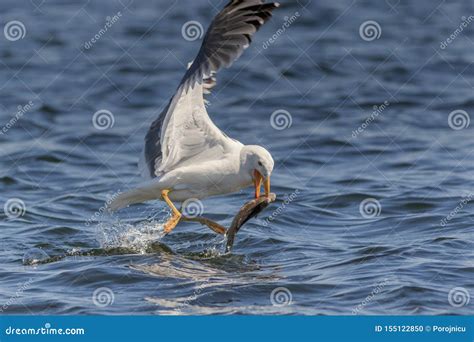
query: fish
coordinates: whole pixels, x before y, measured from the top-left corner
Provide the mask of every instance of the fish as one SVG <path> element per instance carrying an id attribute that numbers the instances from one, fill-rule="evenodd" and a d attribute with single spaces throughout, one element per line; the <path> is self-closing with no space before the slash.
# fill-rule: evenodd
<path id="1" fill-rule="evenodd" d="M 249 221 L 250 219 L 255 217 L 276 200 L 276 194 L 271 193 L 266 196 L 261 196 L 245 203 L 234 217 L 233 221 L 228 229 L 214 221 L 204 217 L 189 217 L 183 216 L 181 220 L 191 222 L 197 222 L 209 228 L 216 233 L 226 236 L 226 241 L 225 252 L 230 253 L 234 244 L 236 235 L 243 225 Z"/>

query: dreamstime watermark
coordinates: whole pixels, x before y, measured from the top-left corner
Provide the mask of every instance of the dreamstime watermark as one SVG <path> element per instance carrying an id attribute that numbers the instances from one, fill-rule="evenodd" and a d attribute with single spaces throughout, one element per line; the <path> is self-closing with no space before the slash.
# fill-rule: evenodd
<path id="1" fill-rule="evenodd" d="M 106 307 L 111 305 L 114 303 L 115 297 L 114 292 L 109 288 L 105 287 L 102 287 L 98 288 L 94 291 L 92 297 L 93 304 L 99 307 Z"/>
<path id="2" fill-rule="evenodd" d="M 102 109 L 96 112 L 95 112 L 92 118 L 93 127 L 99 130 L 106 130 L 113 127 L 115 123 L 115 118 L 112 112 L 108 110 Z"/>
<path id="3" fill-rule="evenodd" d="M 289 129 L 292 125 L 293 120 L 292 119 L 292 115 L 288 111 L 283 109 L 279 109 L 272 113 L 270 119 L 270 123 L 273 129 L 281 131 L 282 130 Z"/>
<path id="4" fill-rule="evenodd" d="M 197 21 L 188 21 L 183 25 L 181 30 L 182 36 L 186 41 L 195 41 L 202 38 L 204 34 L 204 29 L 201 23 Z"/>
<path id="5" fill-rule="evenodd" d="M 194 290 L 193 294 L 184 300 L 178 308 L 176 308 L 176 312 L 180 314 L 182 312 L 182 308 L 181 307 L 185 307 L 189 306 L 190 303 L 198 298 L 198 297 L 202 292 L 205 288 L 205 284 L 203 283 L 202 283 Z"/>
<path id="6" fill-rule="evenodd" d="M 16 20 L 12 20 L 14 21 L 10 21 L 5 25 L 4 30 L 4 35 L 6 39 L 13 42 L 13 41 L 17 41 L 24 38 L 26 35 L 26 28 L 24 24 L 20 21 Z"/>
<path id="7" fill-rule="evenodd" d="M 19 105 L 16 112 L 13 116 L 0 130 L 0 135 L 3 135 L 7 133 L 9 129 L 11 129 L 25 114 L 31 110 L 34 104 L 33 101 L 29 101 L 26 105 L 22 106 L 23 105 Z"/>
<path id="8" fill-rule="evenodd" d="M 301 16 L 299 12 L 297 10 L 293 15 L 284 17 L 284 22 L 280 28 L 268 39 L 263 43 L 263 49 L 267 49 L 272 45 L 285 33 L 287 29 L 289 29 L 294 22 Z"/>
<path id="9" fill-rule="evenodd" d="M 448 296 L 448 301 L 451 306 L 458 308 L 468 305 L 470 301 L 470 296 L 469 292 L 466 288 L 460 287 L 454 287 L 449 291 Z"/>
<path id="10" fill-rule="evenodd" d="M 5 329 L 6 336 L 11 335 L 25 336 L 32 335 L 85 335 L 85 329 L 81 328 L 53 328 L 50 323 L 45 323 L 44 327 L 36 328 L 22 328 L 14 327 L 10 326 Z"/>
<path id="11" fill-rule="evenodd" d="M 7 217 L 11 219 L 15 219 L 24 216 L 26 212 L 26 206 L 23 200 L 22 200 L 18 198 L 10 198 L 4 205 L 4 212 Z"/>
<path id="12" fill-rule="evenodd" d="M 359 34 L 361 38 L 365 41 L 373 41 L 380 38 L 382 33 L 382 29 L 379 23 L 373 20 L 369 20 L 362 23 L 359 28 Z"/>
<path id="13" fill-rule="evenodd" d="M 380 216 L 382 209 L 380 202 L 377 199 L 373 198 L 367 198 L 362 201 L 359 206 L 359 211 L 362 216 L 363 217 L 368 219 L 373 218 Z"/>
<path id="14" fill-rule="evenodd" d="M 119 10 L 115 15 L 106 17 L 106 21 L 102 28 L 88 41 L 84 43 L 83 47 L 87 50 L 91 49 L 93 45 L 99 41 L 108 31 L 113 25 L 119 21 L 122 16 L 122 14 Z"/>
<path id="15" fill-rule="evenodd" d="M 447 216 L 440 221 L 440 223 L 441 227 L 445 227 L 448 223 L 450 221 L 470 202 L 471 202 L 474 197 L 474 193 L 470 193 L 469 195 L 464 198 L 463 199 Z"/>
<path id="16" fill-rule="evenodd" d="M 101 216 L 105 213 L 106 213 L 110 205 L 110 204 L 123 192 L 119 191 L 112 195 L 107 197 L 105 204 L 97 211 L 85 222 L 85 226 L 88 227 L 95 222 L 98 222 Z"/>
<path id="17" fill-rule="evenodd" d="M 448 119 L 448 124 L 451 129 L 456 130 L 462 130 L 469 127 L 470 123 L 470 117 L 468 113 L 466 111 L 462 110 L 454 110 L 449 114 Z"/>
<path id="18" fill-rule="evenodd" d="M 7 300 L 7 302 L 0 307 L 0 313 L 5 311 L 12 305 L 13 305 L 18 302 L 21 297 L 22 297 L 24 293 L 31 285 L 34 279 L 30 278 L 27 281 L 20 285 L 19 286 L 14 295 Z"/>
<path id="19" fill-rule="evenodd" d="M 352 314 L 355 315 L 359 314 L 361 310 L 373 300 L 383 289 L 390 281 L 392 279 L 388 278 L 384 278 L 383 280 L 374 287 L 369 295 L 367 295 L 365 299 L 358 305 L 352 310 Z"/>
<path id="20" fill-rule="evenodd" d="M 443 50 L 447 48 L 450 44 L 456 40 L 459 35 L 474 21 L 474 16 L 472 14 L 468 17 L 463 16 L 461 19 L 462 21 L 461 23 L 456 30 L 452 32 L 450 36 L 445 40 L 440 43 L 440 48 Z"/>
<path id="21" fill-rule="evenodd" d="M 357 129 L 352 132 L 352 138 L 356 138 L 365 131 L 365 129 L 383 113 L 390 105 L 391 104 L 387 101 L 380 105 L 374 105 L 373 110 L 370 116 L 366 118 L 366 119 Z"/>
<path id="22" fill-rule="evenodd" d="M 284 287 L 278 287 L 274 289 L 273 289 L 270 295 L 270 301 L 273 306 L 282 307 L 291 305 L 293 299 L 291 291 L 288 288 Z"/>
<path id="23" fill-rule="evenodd" d="M 297 189 L 289 195 L 285 195 L 285 199 L 283 202 L 277 209 L 273 211 L 271 215 L 266 218 L 263 222 L 263 226 L 267 227 L 273 221 L 286 209 L 288 205 L 292 203 L 298 196 L 300 192 L 299 189 Z"/>
<path id="24" fill-rule="evenodd" d="M 204 212 L 204 207 L 203 202 L 198 199 L 194 198 L 190 198 L 183 202 L 181 211 L 184 216 L 191 218 L 195 218 L 202 215 Z"/>

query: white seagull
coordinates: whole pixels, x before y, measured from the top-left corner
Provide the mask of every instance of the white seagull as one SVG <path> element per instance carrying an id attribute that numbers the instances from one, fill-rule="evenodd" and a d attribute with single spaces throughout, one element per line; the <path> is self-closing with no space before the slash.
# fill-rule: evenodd
<path id="1" fill-rule="evenodd" d="M 192 198 L 198 199 L 235 192 L 254 184 L 256 198 L 260 197 L 260 189 L 263 181 L 265 196 L 270 195 L 270 178 L 274 165 L 273 157 L 264 147 L 252 145 L 244 145 L 238 141 L 230 138 L 213 123 L 206 110 L 204 96 L 215 84 L 214 74 L 224 67 L 228 67 L 237 59 L 250 44 L 252 35 L 270 18 L 273 10 L 278 7 L 279 3 L 266 3 L 262 0 L 232 0 L 214 19 L 204 37 L 202 45 L 197 56 L 185 74 L 176 92 L 165 109 L 152 124 L 146 136 L 144 149 L 140 159 L 139 167 L 147 180 L 135 189 L 122 194 L 109 205 L 112 212 L 129 205 L 157 199 L 164 200 L 172 211 L 172 216 L 164 226 L 165 233 L 171 232 L 177 225 L 182 215 L 172 201 L 182 202 Z"/>

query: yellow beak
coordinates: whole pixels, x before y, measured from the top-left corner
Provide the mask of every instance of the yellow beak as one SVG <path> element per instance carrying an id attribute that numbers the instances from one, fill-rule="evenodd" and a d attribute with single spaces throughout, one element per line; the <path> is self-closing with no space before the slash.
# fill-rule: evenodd
<path id="1" fill-rule="evenodd" d="M 260 172 L 256 170 L 254 170 L 254 180 L 255 194 L 255 198 L 259 198 L 261 193 L 261 187 L 263 180 L 264 182 L 264 186 L 265 196 L 268 197 L 270 193 L 270 177 L 269 177 L 264 180 L 264 179 Z"/>
<path id="2" fill-rule="evenodd" d="M 264 183 L 264 187 L 265 195 L 267 197 L 269 197 L 270 193 L 270 176 L 269 176 L 265 179 Z"/>

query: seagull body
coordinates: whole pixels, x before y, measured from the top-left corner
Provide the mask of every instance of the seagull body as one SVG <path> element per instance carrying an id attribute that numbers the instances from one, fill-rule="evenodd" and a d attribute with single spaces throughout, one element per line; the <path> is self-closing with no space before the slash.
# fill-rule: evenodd
<path id="1" fill-rule="evenodd" d="M 110 205 L 110 210 L 117 210 L 132 204 L 158 199 L 164 200 L 172 210 L 173 216 L 165 225 L 165 232 L 169 233 L 178 224 L 181 214 L 172 201 L 182 202 L 188 199 L 201 199 L 212 196 L 232 193 L 253 185 L 255 186 L 255 197 L 259 197 L 262 181 L 264 184 L 266 197 L 270 192 L 270 176 L 273 170 L 274 162 L 270 153 L 261 146 L 245 145 L 227 136 L 211 121 L 206 109 L 204 96 L 215 84 L 214 74 L 222 68 L 230 66 L 250 44 L 252 35 L 271 17 L 272 10 L 278 7 L 278 3 L 265 3 L 261 0 L 232 0 L 214 19 L 205 36 L 200 51 L 183 78 L 176 92 L 165 109 L 152 124 L 146 136 L 144 149 L 141 156 L 139 166 L 142 174 L 147 180 L 135 189 L 120 195 Z"/>

